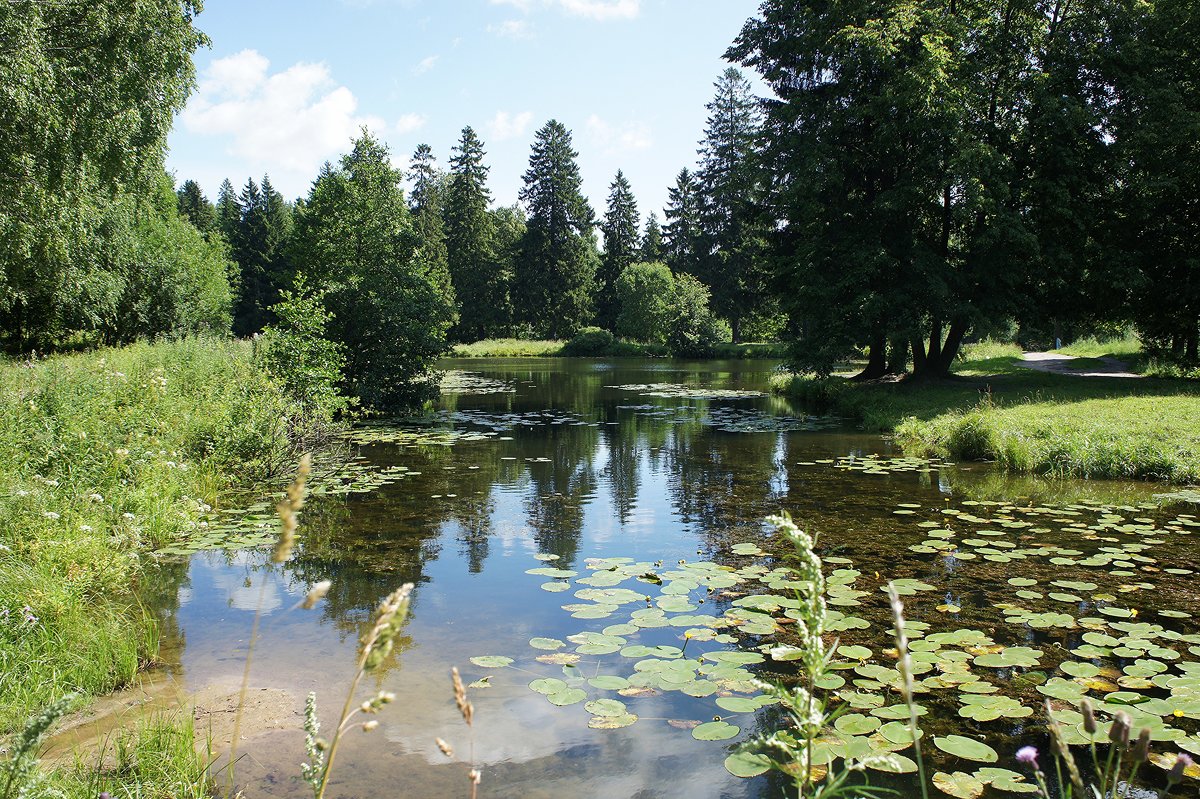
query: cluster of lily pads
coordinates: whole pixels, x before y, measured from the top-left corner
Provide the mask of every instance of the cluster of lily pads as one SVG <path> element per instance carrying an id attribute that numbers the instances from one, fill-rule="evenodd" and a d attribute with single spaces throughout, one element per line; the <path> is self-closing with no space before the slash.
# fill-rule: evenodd
<path id="1" fill-rule="evenodd" d="M 1200 530 L 1200 519 L 1185 513 L 1164 520 L 1149 516 L 1158 506 L 1024 506 L 1004 502 L 964 501 L 955 508 L 903 503 L 892 511 L 899 518 L 916 517 L 913 526 L 885 546 L 890 574 L 868 574 L 847 557 L 827 556 L 827 630 L 841 639 L 833 670 L 818 684 L 846 709 L 811 751 L 813 765 L 860 761 L 886 771 L 915 772 L 916 764 L 902 753 L 912 745 L 883 592 L 890 577 L 907 569 L 918 575 L 890 580 L 909 605 L 908 624 L 918 713 L 929 727 L 955 732 L 933 737 L 933 747 L 957 767 L 963 761 L 986 764 L 972 771 L 938 771 L 934 785 L 951 796 L 978 797 L 987 786 L 999 792 L 1030 793 L 1038 790 L 1019 773 L 995 766 L 1001 756 L 987 741 L 1004 740 L 1030 728 L 1046 699 L 1069 744 L 1102 743 L 1103 733 L 1087 733 L 1078 705 L 1087 695 L 1100 715 L 1126 714 L 1156 742 L 1200 755 L 1200 634 L 1190 627 L 1192 610 L 1166 604 L 1193 601 L 1185 589 L 1194 571 L 1178 550 L 1163 562 L 1169 547 Z M 789 625 L 797 618 L 796 574 L 750 542 L 729 549 L 738 563 L 746 558 L 767 559 L 736 566 L 704 561 L 668 569 L 622 557 L 587 561 L 585 575 L 550 564 L 529 570 L 548 579 L 543 590 L 575 593 L 562 608 L 575 619 L 614 621 L 600 630 L 582 630 L 564 640 L 536 638 L 529 645 L 544 652 L 532 659 L 563 667 L 563 675 L 536 679 L 529 686 L 555 705 L 584 704 L 596 729 L 613 729 L 637 722 L 636 698 L 672 690 L 716 705 L 691 720 L 670 720 L 704 740 L 726 740 L 741 732 L 735 716 L 771 705 L 758 680 L 760 669 L 779 671 L 803 653 L 787 643 Z M 767 770 L 766 758 L 739 750 L 725 760 L 730 773 L 750 777 Z M 676 641 L 650 646 L 638 637 L 655 628 L 668 628 Z M 476 659 L 485 668 L 513 664 L 513 657 Z M 921 465 L 905 460 L 887 467 L 916 471 Z M 1173 755 L 1158 753 L 1154 762 L 1169 768 Z M 885 760 L 869 756 L 883 750 L 896 755 Z M 1146 597 L 1154 607 L 1138 607 L 1135 597 Z M 1030 576 L 1008 577 L 1014 566 Z M 1166 595 L 1163 580 L 1176 581 Z M 977 626 L 962 626 L 969 615 Z"/>
<path id="2" fill-rule="evenodd" d="M 611 389 L 636 393 L 641 396 L 663 398 L 707 399 L 711 400 L 759 398 L 767 396 L 763 391 L 727 389 L 667 383 L 652 383 L 650 384 L 633 384 L 606 386 Z"/>
<path id="3" fill-rule="evenodd" d="M 509 382 L 489 377 L 476 373 L 459 370 L 449 370 L 443 373 L 440 383 L 440 392 L 462 395 L 486 395 L 504 393 L 516 393 L 517 388 Z"/>

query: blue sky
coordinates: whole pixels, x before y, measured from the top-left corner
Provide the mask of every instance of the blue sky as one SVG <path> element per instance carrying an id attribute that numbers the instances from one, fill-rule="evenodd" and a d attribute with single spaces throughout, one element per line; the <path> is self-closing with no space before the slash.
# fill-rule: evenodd
<path id="1" fill-rule="evenodd" d="M 755 0 L 254 0 L 207 0 L 197 25 L 212 38 L 212 48 L 196 53 L 198 88 L 173 126 L 167 165 L 178 181 L 195 178 L 212 200 L 225 176 L 240 188 L 248 177 L 269 174 L 276 187 L 289 199 L 305 194 L 321 163 L 343 153 L 362 124 L 389 144 L 397 164 L 403 166 L 418 143 L 429 142 L 443 168 L 464 124 L 473 126 L 485 142 L 492 194 L 498 204 L 515 203 L 535 130 L 554 117 L 572 130 L 587 195 L 600 215 L 616 170 L 623 168 L 638 197 L 641 214 L 661 210 L 679 168 L 693 166 L 715 80 L 726 65 L 721 55 L 757 7 Z"/>

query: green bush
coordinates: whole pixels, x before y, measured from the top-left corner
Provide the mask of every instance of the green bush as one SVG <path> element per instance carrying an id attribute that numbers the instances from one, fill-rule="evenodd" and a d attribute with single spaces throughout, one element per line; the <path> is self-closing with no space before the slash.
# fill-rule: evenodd
<path id="1" fill-rule="evenodd" d="M 562 347 L 561 354 L 565 356 L 578 357 L 602 357 L 610 354 L 616 342 L 616 338 L 611 332 L 595 327 L 587 327 L 573 337 Z"/>
<path id="2" fill-rule="evenodd" d="M 619 310 L 616 322 L 616 330 L 619 335 L 639 342 L 665 344 L 673 320 L 676 282 L 668 266 L 662 263 L 635 263 L 624 269 L 617 280 L 616 289 Z"/>
<path id="3" fill-rule="evenodd" d="M 717 345 L 732 339 L 729 324 L 717 318 L 709 308 L 709 291 L 699 280 L 690 275 L 683 274 L 675 277 L 674 314 L 668 331 L 667 344 L 675 357 L 708 358 L 714 356 Z"/>
<path id="4" fill-rule="evenodd" d="M 297 282 L 295 290 L 282 292 L 282 300 L 270 309 L 278 322 L 266 328 L 256 342 L 254 357 L 256 363 L 280 381 L 292 397 L 317 421 L 329 422 L 348 409 L 349 404 L 338 388 L 342 382 L 345 359 L 343 346 L 326 338 L 326 330 L 332 316 L 324 307 L 322 293 L 309 291 L 302 277 Z"/>

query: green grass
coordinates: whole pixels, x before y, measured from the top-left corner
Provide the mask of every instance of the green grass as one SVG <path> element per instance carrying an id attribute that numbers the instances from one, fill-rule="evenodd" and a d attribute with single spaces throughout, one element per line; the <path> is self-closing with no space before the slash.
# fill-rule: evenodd
<path id="1" fill-rule="evenodd" d="M 132 590 L 141 572 L 140 554 L 192 536 L 227 490 L 255 488 L 291 466 L 295 457 L 289 436 L 304 427 L 303 416 L 275 383 L 252 365 L 249 344 L 205 339 L 187 339 L 0 365 L 0 734 L 18 727 L 33 712 L 66 693 L 98 694 L 126 684 L 157 653 L 154 622 L 138 607 Z"/>
<path id="2" fill-rule="evenodd" d="M 489 339 L 467 344 L 456 344 L 451 352 L 452 357 L 473 358 L 536 357 L 553 357 L 559 355 L 565 340 L 528 340 L 507 338 L 509 339 Z"/>
<path id="3" fill-rule="evenodd" d="M 566 342 L 559 340 L 488 339 L 468 344 L 454 345 L 451 357 L 464 358 L 555 357 L 564 357 L 562 350 Z M 714 357 L 718 359 L 780 359 L 786 357 L 786 345 L 778 343 L 747 343 L 737 344 L 727 343 L 718 345 Z M 667 354 L 665 347 L 620 340 L 605 357 L 661 357 Z"/>
<path id="4" fill-rule="evenodd" d="M 966 359 L 957 365 L 955 378 L 939 381 L 902 381 L 890 384 L 858 384 L 837 376 L 823 380 L 791 375 L 778 375 L 773 388 L 815 408 L 850 418 L 869 430 L 895 434 L 899 443 L 911 454 L 995 461 L 1011 471 L 1076 477 L 1149 479 L 1181 483 L 1200 482 L 1200 385 L 1190 381 L 1159 379 L 1084 378 L 1035 372 L 1018 366 L 1015 352 L 990 345 L 967 349 Z"/>
<path id="5" fill-rule="evenodd" d="M 1077 340 L 1057 351 L 1062 354 L 1085 358 L 1091 358 L 1110 357 L 1126 361 L 1139 358 L 1142 354 L 1142 343 L 1133 333 L 1119 339 L 1105 339 L 1101 340 L 1091 337 Z"/>
<path id="6" fill-rule="evenodd" d="M 98 752 L 84 756 L 78 755 L 74 765 L 57 769 L 47 775 L 41 788 L 50 796 L 56 789 L 64 799 L 94 799 L 105 791 L 114 799 L 206 799 L 214 795 L 207 772 L 208 758 L 196 750 L 193 719 L 189 713 L 176 716 L 158 716 L 142 721 L 134 730 L 120 731 Z"/>

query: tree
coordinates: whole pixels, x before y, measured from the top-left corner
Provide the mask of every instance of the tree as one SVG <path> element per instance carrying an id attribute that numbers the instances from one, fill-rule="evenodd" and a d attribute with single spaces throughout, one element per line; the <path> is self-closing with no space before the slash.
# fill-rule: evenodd
<path id="1" fill-rule="evenodd" d="M 619 309 L 615 333 L 625 338 L 646 343 L 665 344 L 671 327 L 675 294 L 675 280 L 669 268 L 663 263 L 642 262 L 629 265 L 620 275 L 616 288 Z"/>
<path id="2" fill-rule="evenodd" d="M 270 308 L 279 301 L 280 290 L 291 281 L 291 270 L 288 255 L 293 224 L 291 208 L 270 183 L 269 177 L 264 176 L 262 186 L 249 179 L 237 202 L 241 217 L 231 242 L 232 255 L 239 268 L 238 300 L 234 311 L 234 334 L 245 336 L 261 331 L 272 319 Z"/>
<path id="3" fill-rule="evenodd" d="M 541 334 L 555 338 L 569 337 L 587 322 L 591 315 L 591 294 L 598 261 L 593 231 L 594 213 L 581 193 L 581 179 L 569 131 L 559 122 L 551 119 L 536 135 L 520 195 L 528 214 L 527 226 L 515 275 L 515 305 L 519 319 L 533 325 Z"/>
<path id="4" fill-rule="evenodd" d="M 214 206 L 204 195 L 199 185 L 193 180 L 188 180 L 177 190 L 178 210 L 179 214 L 193 224 L 199 231 L 207 236 L 213 229 L 216 222 L 216 212 Z"/>
<path id="5" fill-rule="evenodd" d="M 453 302 L 431 279 L 417 257 L 418 242 L 400 185 L 401 173 L 392 167 L 388 148 L 364 130 L 337 166 L 321 171 L 297 219 L 294 251 L 315 289 L 325 292 L 326 305 L 333 317 L 328 326 L 331 339 L 345 347 L 345 382 L 348 393 L 375 410 L 392 411 L 420 402 L 436 390 L 428 378 L 434 362 L 446 349 L 446 334 L 453 320 Z"/>
<path id="6" fill-rule="evenodd" d="M 215 228 L 224 238 L 227 243 L 232 247 L 237 237 L 243 214 L 243 209 L 238 195 L 229 179 L 225 179 L 219 188 L 217 202 L 215 206 L 215 217 L 214 224 Z"/>
<path id="7" fill-rule="evenodd" d="M 1106 236 L 1108 258 L 1116 254 L 1128 267 L 1124 284 L 1128 287 L 1132 316 L 1143 339 L 1159 352 L 1179 358 L 1192 367 L 1200 362 L 1200 198 L 1200 153 L 1196 145 L 1200 114 L 1200 20 L 1192 4 L 1176 0 L 1135 6 L 1114 32 L 1106 57 L 1106 71 L 1116 95 L 1110 119 L 1118 167 L 1115 198 L 1119 213 Z"/>
<path id="8" fill-rule="evenodd" d="M 639 250 L 639 259 L 643 262 L 653 263 L 663 261 L 665 254 L 662 232 L 656 213 L 651 212 L 648 217 Z"/>
<path id="9" fill-rule="evenodd" d="M 1001 15 L 986 4 L 954 4 L 948 9 L 902 0 L 829 6 L 783 0 L 763 2 L 760 17 L 750 20 L 727 55 L 757 69 L 777 97 L 766 105 L 776 224 L 772 252 L 783 299 L 801 333 L 794 357 L 797 366 L 827 373 L 837 360 L 864 346 L 870 353 L 864 379 L 886 373 L 889 348 L 909 342 L 917 375 L 946 375 L 967 333 L 975 325 L 993 325 L 1016 311 L 1018 286 L 1026 283 L 1037 257 L 1038 241 L 1028 222 L 1029 183 L 1018 158 L 1041 46 L 1052 37 L 1063 20 L 1061 7 L 1009 5 Z"/>
<path id="10" fill-rule="evenodd" d="M 415 232 L 419 242 L 419 259 L 424 264 L 431 281 L 449 296 L 453 297 L 453 290 L 448 261 L 448 255 L 443 218 L 445 199 L 446 175 L 436 167 L 436 161 L 428 144 L 419 144 L 411 159 L 410 176 L 412 187 L 409 202 Z"/>
<path id="11" fill-rule="evenodd" d="M 43 2 L 39 0 L 17 0 L 0 4 L 0 184 L 0 342 L 11 353 L 52 346 L 72 332 L 107 332 L 94 326 L 111 323 L 125 277 L 113 267 L 111 255 L 125 245 L 108 237 L 129 230 L 133 220 L 125 215 L 157 196 L 166 138 L 175 112 L 182 109 L 193 79 L 192 52 L 206 40 L 192 24 L 201 4 L 177 0 L 152 0 L 132 5 L 114 0 Z"/>
<path id="12" fill-rule="evenodd" d="M 683 274 L 676 277 L 675 288 L 672 301 L 673 314 L 667 336 L 667 343 L 672 355 L 677 357 L 708 358 L 713 356 L 717 344 L 731 340 L 729 326 L 714 315 L 709 306 L 710 294 L 704 284 L 691 275 Z"/>
<path id="13" fill-rule="evenodd" d="M 701 164 L 697 173 L 700 245 L 697 276 L 709 286 L 717 313 L 731 320 L 734 341 L 740 340 L 741 318 L 761 302 L 767 291 L 767 278 L 762 251 L 765 245 L 765 233 L 760 203 L 765 187 L 757 150 L 762 120 L 749 82 L 738 69 L 731 67 L 724 71 L 716 83 L 716 96 L 706 107 L 709 113 L 705 135 L 700 147 Z"/>
<path id="14" fill-rule="evenodd" d="M 698 188 L 693 173 L 685 168 L 677 176 L 675 186 L 668 190 L 668 202 L 665 212 L 666 224 L 663 230 L 663 243 L 666 261 L 675 273 L 697 274 L 700 270 L 700 214 Z"/>
<path id="15" fill-rule="evenodd" d="M 489 168 L 482 162 L 485 154 L 482 143 L 469 125 L 463 129 L 459 142 L 452 152 L 450 178 L 445 209 L 445 226 L 449 267 L 460 310 L 456 337 L 464 341 L 480 340 L 505 325 L 508 288 L 505 276 L 496 272 L 493 242 L 495 231 L 488 210 L 492 198 L 487 187 Z"/>
<path id="16" fill-rule="evenodd" d="M 639 216 L 635 199 L 630 185 L 623 172 L 619 171 L 610 187 L 606 216 L 601 226 L 604 250 L 599 269 L 596 304 L 596 320 L 600 327 L 614 331 L 618 310 L 616 283 L 622 272 L 639 258 Z"/>

